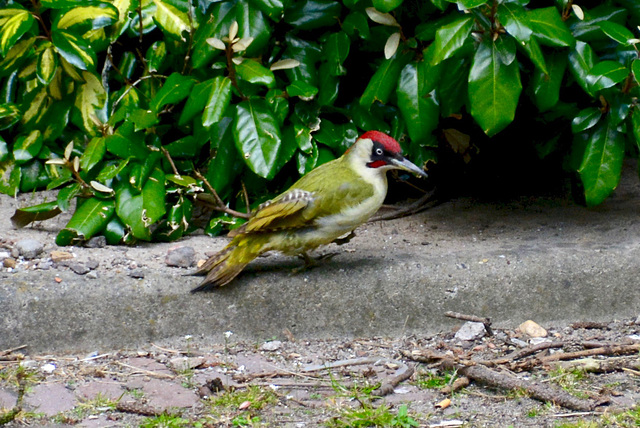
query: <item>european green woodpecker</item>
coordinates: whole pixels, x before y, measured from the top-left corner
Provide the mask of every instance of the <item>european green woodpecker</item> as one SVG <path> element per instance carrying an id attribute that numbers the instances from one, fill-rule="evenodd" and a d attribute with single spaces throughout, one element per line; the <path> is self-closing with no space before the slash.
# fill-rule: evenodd
<path id="1" fill-rule="evenodd" d="M 427 177 L 424 171 L 403 157 L 398 141 L 379 131 L 370 131 L 365 133 L 339 158 L 320 166 L 304 176 L 283 193 L 258 207 L 244 225 L 230 232 L 228 236 L 233 238 L 225 248 L 207 260 L 194 274 L 207 276 L 193 292 L 206 290 L 229 283 L 240 273 L 247 264 L 264 252 L 274 250 L 289 255 L 302 255 L 306 262 L 310 260 L 306 253 L 322 245 L 329 244 L 367 221 L 382 205 L 387 193 L 386 170 L 401 169 Z"/>

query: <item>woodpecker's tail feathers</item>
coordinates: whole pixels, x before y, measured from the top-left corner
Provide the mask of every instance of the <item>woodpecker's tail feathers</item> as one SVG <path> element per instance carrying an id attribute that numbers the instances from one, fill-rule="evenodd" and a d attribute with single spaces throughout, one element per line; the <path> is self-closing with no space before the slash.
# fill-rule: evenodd
<path id="1" fill-rule="evenodd" d="M 194 288 L 191 292 L 206 291 L 218 287 L 223 286 L 232 281 L 246 266 L 250 262 L 260 254 L 262 245 L 255 247 L 251 245 L 247 245 L 247 241 L 239 237 L 233 240 L 229 245 L 206 261 L 193 275 L 207 275 L 198 287 Z"/>

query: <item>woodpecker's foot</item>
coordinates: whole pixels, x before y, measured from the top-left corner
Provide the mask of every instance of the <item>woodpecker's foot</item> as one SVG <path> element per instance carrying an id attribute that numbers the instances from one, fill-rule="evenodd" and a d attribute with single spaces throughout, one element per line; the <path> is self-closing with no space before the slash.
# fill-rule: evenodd
<path id="1" fill-rule="evenodd" d="M 319 265 L 319 261 L 327 260 L 339 254 L 338 252 L 324 254 L 316 258 L 312 258 L 305 252 L 298 256 L 304 261 L 304 265 L 300 267 L 292 269 L 292 274 L 297 274 L 315 267 Z"/>
<path id="2" fill-rule="evenodd" d="M 355 231 L 351 231 L 348 235 L 342 238 L 338 238 L 333 241 L 336 245 L 342 245 L 346 244 L 351 241 L 350 240 L 356 236 Z"/>

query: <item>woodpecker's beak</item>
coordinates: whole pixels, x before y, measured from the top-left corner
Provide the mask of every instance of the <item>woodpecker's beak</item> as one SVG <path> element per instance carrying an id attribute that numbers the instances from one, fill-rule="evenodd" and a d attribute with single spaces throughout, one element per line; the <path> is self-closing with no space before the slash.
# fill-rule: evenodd
<path id="1" fill-rule="evenodd" d="M 397 158 L 392 158 L 391 163 L 399 169 L 414 173 L 420 176 L 427 177 L 429 175 L 420 168 L 405 158 L 401 156 Z"/>

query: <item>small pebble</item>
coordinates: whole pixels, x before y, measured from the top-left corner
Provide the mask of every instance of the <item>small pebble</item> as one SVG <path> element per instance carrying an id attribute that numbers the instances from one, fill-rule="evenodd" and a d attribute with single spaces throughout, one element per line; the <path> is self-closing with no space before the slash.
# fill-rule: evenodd
<path id="1" fill-rule="evenodd" d="M 144 271 L 140 269 L 134 269 L 129 272 L 128 275 L 129 276 L 136 279 L 143 279 L 145 276 Z"/>
<path id="2" fill-rule="evenodd" d="M 7 251 L 0 251 L 0 260 L 3 260 L 11 256 L 11 254 Z"/>
<path id="3" fill-rule="evenodd" d="M 11 257 L 8 257 L 3 260 L 3 266 L 6 268 L 15 268 L 16 264 L 17 263 L 15 259 Z"/>
<path id="4" fill-rule="evenodd" d="M 85 264 L 90 270 L 94 270 L 98 268 L 99 266 L 99 261 L 89 258 Z"/>
<path id="5" fill-rule="evenodd" d="M 195 264 L 195 251 L 193 247 L 187 246 L 181 246 L 169 250 L 165 259 L 165 263 L 169 266 L 188 268 Z"/>
<path id="6" fill-rule="evenodd" d="M 260 350 L 265 351 L 271 351 L 269 352 L 275 351 L 281 348 L 283 342 L 276 340 L 272 341 L 266 342 L 260 347 Z"/>
<path id="7" fill-rule="evenodd" d="M 634 324 L 639 325 L 640 325 L 640 315 L 639 315 L 634 322 Z"/>
<path id="8" fill-rule="evenodd" d="M 462 341 L 471 341 L 479 339 L 483 337 L 486 333 L 485 327 L 482 323 L 474 322 L 465 322 L 459 330 L 455 333 L 455 338 Z"/>
<path id="9" fill-rule="evenodd" d="M 51 363 L 46 363 L 48 364 L 44 364 L 41 368 L 42 371 L 46 373 L 52 373 L 54 370 L 55 372 L 56 367 L 55 365 Z"/>
<path id="10" fill-rule="evenodd" d="M 527 320 L 521 324 L 518 328 L 522 333 L 527 335 L 530 337 L 546 337 L 548 333 L 545 329 L 538 324 L 531 320 Z"/>
<path id="11" fill-rule="evenodd" d="M 73 259 L 74 255 L 70 252 L 57 250 L 54 250 L 50 252 L 50 255 L 51 259 L 54 263 L 58 263 L 65 260 Z"/>
<path id="12" fill-rule="evenodd" d="M 84 275 L 91 271 L 88 267 L 81 263 L 69 263 L 68 266 L 73 272 L 79 275 Z"/>
<path id="13" fill-rule="evenodd" d="M 20 255 L 26 259 L 31 259 L 35 258 L 43 252 L 44 248 L 43 244 L 41 242 L 34 239 L 24 239 L 16 242 L 15 247 L 18 251 Z"/>
<path id="14" fill-rule="evenodd" d="M 85 243 L 85 247 L 90 248 L 101 248 L 105 247 L 107 243 L 106 238 L 106 237 L 101 235 L 99 236 L 95 236 L 90 239 Z"/>
<path id="15" fill-rule="evenodd" d="M 97 279 L 98 277 L 98 273 L 92 270 L 86 274 L 86 278 L 91 279 Z"/>

